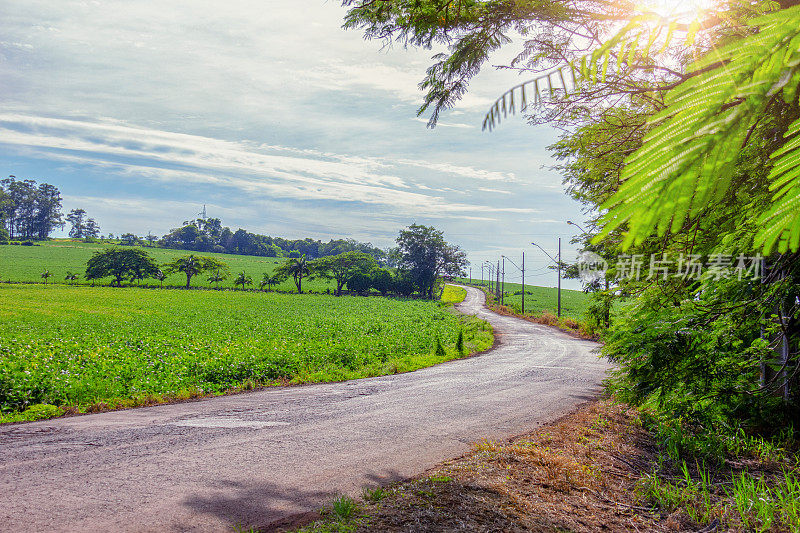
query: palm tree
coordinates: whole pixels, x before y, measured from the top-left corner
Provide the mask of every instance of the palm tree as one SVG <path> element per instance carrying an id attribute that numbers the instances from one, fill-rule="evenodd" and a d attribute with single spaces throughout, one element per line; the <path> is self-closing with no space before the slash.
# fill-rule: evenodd
<path id="1" fill-rule="evenodd" d="M 157 279 L 160 283 L 160 288 L 163 288 L 163 281 L 165 280 L 166 276 L 164 272 L 160 269 L 158 269 L 154 275 L 155 279 Z"/>
<path id="2" fill-rule="evenodd" d="M 53 275 L 50 271 L 46 269 L 45 271 L 41 273 L 41 278 L 43 278 L 45 286 L 47 283 L 47 279 Z"/>
<path id="3" fill-rule="evenodd" d="M 68 271 L 64 279 L 68 282 L 73 282 L 78 279 L 78 275 Z"/>
<path id="4" fill-rule="evenodd" d="M 215 283 L 218 291 L 219 288 L 219 282 L 227 279 L 227 274 L 222 273 L 218 268 L 215 273 L 211 275 L 208 279 L 208 283 Z"/>
<path id="5" fill-rule="evenodd" d="M 272 286 L 274 286 L 280 283 L 285 279 L 279 274 L 270 275 L 269 273 L 264 273 L 262 279 L 260 283 L 260 287 L 263 291 L 264 286 L 267 286 L 268 290 L 271 290 Z"/>
<path id="6" fill-rule="evenodd" d="M 239 285 L 244 289 L 245 285 L 252 285 L 253 282 L 251 277 L 248 276 L 244 271 L 239 274 L 234 282 L 235 287 Z"/>
<path id="7" fill-rule="evenodd" d="M 299 294 L 302 293 L 302 282 L 304 278 L 311 279 L 311 266 L 307 260 L 305 255 L 300 256 L 302 257 L 288 259 L 275 270 L 276 274 L 284 278 L 291 276 L 294 280 Z"/>

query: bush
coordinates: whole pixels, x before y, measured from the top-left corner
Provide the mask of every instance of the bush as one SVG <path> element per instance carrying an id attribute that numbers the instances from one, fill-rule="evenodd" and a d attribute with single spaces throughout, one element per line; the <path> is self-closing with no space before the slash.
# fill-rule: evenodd
<path id="1" fill-rule="evenodd" d="M 402 296 L 408 297 L 414 292 L 415 286 L 413 280 L 409 274 L 405 273 L 399 273 L 394 282 L 394 291 L 398 294 Z"/>
<path id="2" fill-rule="evenodd" d="M 23 246 L 34 246 L 35 244 L 34 242 L 30 240 L 27 240 L 23 242 L 20 244 Z"/>
<path id="3" fill-rule="evenodd" d="M 350 278 L 347 282 L 347 286 L 348 290 L 361 294 L 368 292 L 371 286 L 371 280 L 368 275 L 357 273 L 350 277 Z"/>
<path id="4" fill-rule="evenodd" d="M 392 289 L 393 282 L 392 273 L 385 269 L 379 269 L 374 271 L 371 278 L 371 286 L 378 291 L 384 296 Z"/>

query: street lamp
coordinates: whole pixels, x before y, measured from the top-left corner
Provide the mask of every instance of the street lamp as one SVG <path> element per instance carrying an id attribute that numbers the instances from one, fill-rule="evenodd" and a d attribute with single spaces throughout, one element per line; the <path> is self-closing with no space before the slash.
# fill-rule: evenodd
<path id="1" fill-rule="evenodd" d="M 516 267 L 521 270 L 522 274 L 522 299 L 521 312 L 523 316 L 525 313 L 525 255 L 523 250 L 522 255 L 522 267 L 519 267 L 512 259 L 508 258 L 511 263 Z M 505 256 L 502 257 L 506 258 Z"/>
<path id="2" fill-rule="evenodd" d="M 568 223 L 566 224 L 572 225 L 578 228 L 583 234 L 587 235 L 589 234 L 583 227 L 576 223 L 572 221 L 569 220 L 565 222 Z"/>
<path id="3" fill-rule="evenodd" d="M 546 250 L 539 245 L 533 242 L 530 243 L 537 247 L 542 251 L 555 263 L 557 267 L 558 279 L 558 317 L 561 318 L 561 239 L 559 236 L 558 241 L 558 260 L 554 259 Z"/>

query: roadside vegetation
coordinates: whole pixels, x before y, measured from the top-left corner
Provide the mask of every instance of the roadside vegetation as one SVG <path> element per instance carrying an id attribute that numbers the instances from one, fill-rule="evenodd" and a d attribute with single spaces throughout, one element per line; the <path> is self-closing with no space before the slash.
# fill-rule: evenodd
<path id="1" fill-rule="evenodd" d="M 442 293 L 441 300 L 443 303 L 450 304 L 454 304 L 463 302 L 466 297 L 466 291 L 464 288 L 455 286 L 454 285 L 447 284 L 444 288 Z"/>
<path id="2" fill-rule="evenodd" d="M 489 324 L 451 311 L 449 307 L 431 301 L 315 295 L 279 295 L 274 293 L 199 291 L 160 291 L 95 287 L 2 284 L 0 290 L 0 407 L 3 421 L 27 420 L 58 415 L 141 405 L 266 386 L 342 380 L 410 371 L 483 350 L 494 343 Z"/>
<path id="3" fill-rule="evenodd" d="M 800 488 L 797 459 L 791 455 L 791 441 L 771 443 L 743 435 L 726 443 L 712 454 L 692 462 L 674 455 L 671 440 L 658 437 L 649 407 L 638 410 L 607 399 L 586 404 L 575 412 L 532 433 L 505 442 L 481 441 L 467 455 L 444 463 L 411 480 L 383 487 L 366 486 L 357 500 L 341 495 L 323 507 L 317 520 L 297 530 L 304 533 L 391 531 L 572 531 L 576 532 L 613 531 L 800 531 Z M 704 437 L 678 439 L 685 445 L 704 445 Z"/>

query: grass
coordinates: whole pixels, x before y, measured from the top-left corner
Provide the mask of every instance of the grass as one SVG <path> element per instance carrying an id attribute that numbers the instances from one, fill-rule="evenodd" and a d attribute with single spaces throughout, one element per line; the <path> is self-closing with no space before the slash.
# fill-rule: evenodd
<path id="1" fill-rule="evenodd" d="M 93 253 L 117 245 L 105 243 L 86 243 L 79 240 L 57 239 L 41 242 L 39 246 L 0 246 L 0 281 L 42 283 L 41 273 L 48 270 L 53 274 L 47 284 L 66 284 L 65 277 L 68 272 L 76 273 L 81 277 L 74 283 L 87 284 L 83 277 L 85 273 L 86 263 Z M 149 247 L 145 250 L 160 264 L 191 254 L 215 257 L 222 260 L 229 266 L 230 274 L 228 279 L 220 283 L 220 287 L 233 288 L 233 282 L 238 272 L 244 272 L 251 277 L 257 286 L 264 273 L 271 273 L 285 259 L 227 254 L 205 253 Z M 304 292 L 324 292 L 335 289 L 335 282 L 323 279 L 314 279 L 303 283 Z M 185 275 L 178 273 L 168 275 L 164 282 L 165 287 L 185 287 Z M 191 287 L 215 287 L 206 281 L 210 273 L 193 277 Z M 292 280 L 286 280 L 273 289 L 284 292 L 296 292 L 296 288 Z M 160 283 L 152 278 L 141 283 L 145 286 L 157 287 Z M 100 284 L 109 284 L 110 280 L 100 280 Z"/>
<path id="2" fill-rule="evenodd" d="M 444 288 L 441 299 L 442 302 L 449 304 L 454 304 L 463 302 L 466 297 L 466 291 L 464 288 L 451 285 L 447 284 Z"/>
<path id="3" fill-rule="evenodd" d="M 0 285 L 0 412 L 3 422 L 46 418 L 69 411 L 81 412 L 142 405 L 279 384 L 333 381 L 410 371 L 462 356 L 456 345 L 461 335 L 467 352 L 481 351 L 492 345 L 491 326 L 475 318 L 458 315 L 437 302 L 367 297 L 209 291 L 177 291 L 55 285 L 4 285 Z"/>
<path id="4" fill-rule="evenodd" d="M 381 489 L 380 498 L 371 497 L 373 489 L 365 489 L 354 513 L 345 520 L 331 512 L 323 512 L 319 520 L 300 531 L 318 533 L 339 531 L 570 531 L 574 532 L 613 531 L 751 531 L 800 532 L 800 473 L 797 455 L 787 451 L 788 441 L 764 446 L 762 439 L 740 435 L 727 449 L 726 463 L 705 465 L 702 460 L 670 462 L 657 433 L 652 432 L 645 412 L 607 399 L 585 404 L 572 413 L 527 435 L 507 441 L 484 440 L 475 444 L 471 453 L 441 464 L 422 476 Z"/>
<path id="5" fill-rule="evenodd" d="M 525 284 L 525 314 L 532 316 L 547 314 L 555 315 L 557 311 L 557 302 L 558 292 L 556 288 L 534 286 Z M 581 291 L 562 289 L 562 317 L 578 321 L 582 320 L 590 299 L 590 295 Z M 505 283 L 505 304 L 517 313 L 521 313 L 522 307 L 522 285 L 515 283 Z M 473 285 L 480 286 L 482 281 L 473 279 Z M 467 283 L 468 279 L 461 279 L 462 282 Z M 484 282 L 484 286 L 488 286 L 488 282 Z"/>

